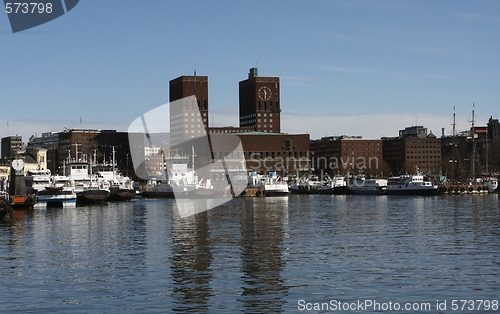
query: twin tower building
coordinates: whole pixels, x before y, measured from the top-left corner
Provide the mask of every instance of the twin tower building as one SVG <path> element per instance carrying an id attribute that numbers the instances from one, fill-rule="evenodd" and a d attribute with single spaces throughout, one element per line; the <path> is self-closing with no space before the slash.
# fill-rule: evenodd
<path id="1" fill-rule="evenodd" d="M 258 77 L 258 68 L 251 68 L 247 79 L 239 83 L 239 128 L 229 127 L 217 128 L 209 126 L 208 76 L 200 76 L 182 76 L 170 81 L 170 103 L 182 99 L 195 95 L 197 102 L 196 107 L 191 104 L 177 109 L 182 109 L 184 113 L 193 110 L 199 110 L 202 118 L 202 124 L 198 123 L 193 126 L 189 123 L 185 123 L 183 133 L 190 137 L 197 134 L 202 129 L 206 130 L 206 133 L 224 133 L 249 132 L 253 131 L 262 132 L 280 133 L 280 87 L 279 77 Z M 171 113 L 171 124 L 178 124 L 180 110 L 175 111 Z"/>
<path id="2" fill-rule="evenodd" d="M 170 137 L 172 145 L 177 143 L 206 134 L 226 134 L 230 133 L 237 134 L 240 139 L 247 158 L 272 160 L 281 157 L 309 158 L 309 134 L 287 134 L 281 133 L 281 114 L 280 81 L 279 77 L 259 77 L 257 68 L 251 68 L 247 79 L 239 82 L 239 127 L 232 126 L 220 127 L 210 126 L 208 88 L 208 76 L 198 76 L 195 71 L 194 76 L 181 76 L 170 81 L 169 91 L 170 99 Z M 177 101 L 177 106 L 171 105 Z M 182 99 L 182 104 L 178 103 Z"/>

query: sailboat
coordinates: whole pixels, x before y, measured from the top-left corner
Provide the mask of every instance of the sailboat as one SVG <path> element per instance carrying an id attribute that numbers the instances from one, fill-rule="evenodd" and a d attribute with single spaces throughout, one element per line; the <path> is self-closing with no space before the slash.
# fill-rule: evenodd
<path id="1" fill-rule="evenodd" d="M 474 125 L 475 120 L 475 113 L 474 109 L 472 111 L 472 119 L 471 121 L 472 125 L 471 130 L 472 146 L 471 169 L 471 174 L 469 182 L 470 186 L 471 185 L 483 184 L 487 186 L 489 193 L 494 192 L 498 187 L 498 179 L 490 177 L 486 178 L 476 177 L 475 171 L 476 151 L 476 144 L 475 140 L 476 136 Z M 488 152 L 486 152 L 486 173 L 488 169 L 487 162 L 487 158 Z M 473 109 L 475 108 L 475 104 L 473 104 Z M 486 144 L 488 140 L 486 137 Z"/>

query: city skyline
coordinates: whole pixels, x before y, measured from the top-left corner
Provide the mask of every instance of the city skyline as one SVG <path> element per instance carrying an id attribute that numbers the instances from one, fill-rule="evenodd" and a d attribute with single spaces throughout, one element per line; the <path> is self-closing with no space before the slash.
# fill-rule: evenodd
<path id="1" fill-rule="evenodd" d="M 450 135 L 455 107 L 457 131 L 470 128 L 472 104 L 476 104 L 476 125 L 486 125 L 489 116 L 496 118 L 499 98 L 498 81 L 500 37 L 494 30 L 498 28 L 500 5 L 494 2 L 440 1 L 363 1 L 271 2 L 259 1 L 250 3 L 223 1 L 211 4 L 196 1 L 143 3 L 135 0 L 81 3 L 62 17 L 27 31 L 11 34 L 7 14 L 0 14 L 0 35 L 6 49 L 0 50 L 1 68 L 0 100 L 5 111 L 0 120 L 1 137 L 20 134 L 26 142 L 30 135 L 72 128 L 124 130 L 139 115 L 168 102 L 168 81 L 181 75 L 192 75 L 193 71 L 209 76 L 210 124 L 214 126 L 238 126 L 238 82 L 245 79 L 250 67 L 258 67 L 260 76 L 280 77 L 282 102 L 281 131 L 287 133 L 310 133 L 311 139 L 344 134 L 375 138 L 397 135 L 398 130 L 411 125 L 423 125 L 439 137 L 444 127 Z"/>

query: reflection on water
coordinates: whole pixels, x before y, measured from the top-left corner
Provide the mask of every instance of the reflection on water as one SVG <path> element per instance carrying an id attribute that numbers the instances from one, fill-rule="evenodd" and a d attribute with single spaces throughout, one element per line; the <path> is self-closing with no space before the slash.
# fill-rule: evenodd
<path id="1" fill-rule="evenodd" d="M 283 221 L 287 215 L 288 197 L 278 197 L 270 199 L 254 198 L 243 204 L 241 222 L 241 256 L 242 286 L 243 290 L 239 299 L 245 309 L 261 312 L 284 312 L 283 306 L 287 292 L 285 280 L 280 276 L 285 264 L 282 257 L 284 249 L 283 242 L 285 234 L 283 227 Z"/>
<path id="2" fill-rule="evenodd" d="M 12 219 L 0 222 L 0 257 L 3 266 L 0 270 L 0 299 L 3 311 L 66 313 L 70 312 L 99 313 L 115 313 L 123 311 L 152 312 L 235 313 L 297 312 L 297 301 L 328 302 L 333 299 L 346 302 L 361 299 L 400 302 L 432 302 L 456 299 L 498 299 L 500 247 L 500 215 L 498 194 L 484 195 L 458 195 L 427 197 L 407 197 L 331 195 L 294 195 L 272 198 L 239 198 L 211 210 L 181 219 L 174 200 L 139 199 L 132 202 L 80 207 L 69 209 L 60 208 L 36 210 L 31 212 L 16 211 Z"/>
<path id="3" fill-rule="evenodd" d="M 203 312 L 209 309 L 214 297 L 220 298 L 225 293 L 242 303 L 244 308 L 259 312 L 263 311 L 282 312 L 281 306 L 285 303 L 286 288 L 280 274 L 284 263 L 281 259 L 283 248 L 282 240 L 285 234 L 282 226 L 288 208 L 287 198 L 273 198 L 272 202 L 261 198 L 237 199 L 214 210 L 183 218 L 174 214 L 172 218 L 172 243 L 173 247 L 172 264 L 174 311 L 186 311 Z M 238 271 L 237 277 L 224 278 L 233 271 Z M 214 278 L 215 272 L 219 273 L 219 278 Z M 218 287 L 217 291 L 212 287 Z"/>
<path id="4" fill-rule="evenodd" d="M 173 248 L 171 264 L 173 281 L 172 285 L 173 289 L 173 297 L 176 301 L 173 307 L 173 311 L 184 311 L 193 309 L 197 311 L 207 310 L 207 302 L 212 294 L 210 283 L 212 277 L 210 268 L 212 260 L 210 232 L 210 212 L 205 211 L 193 216 L 182 218 L 176 215 L 172 217 L 172 244 Z"/>

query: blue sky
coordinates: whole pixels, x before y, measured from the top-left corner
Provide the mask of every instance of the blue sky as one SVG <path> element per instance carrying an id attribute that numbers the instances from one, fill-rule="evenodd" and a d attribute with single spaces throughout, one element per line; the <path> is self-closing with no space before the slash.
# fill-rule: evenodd
<path id="1" fill-rule="evenodd" d="M 476 104 L 476 125 L 486 125 L 489 116 L 497 117 L 500 99 L 500 1 L 245 1 L 81 0 L 74 9 L 58 19 L 23 32 L 12 34 L 6 13 L 0 15 L 0 100 L 2 111 L 0 118 L 1 136 L 21 134 L 26 142 L 30 134 L 61 130 L 65 127 L 127 130 L 128 125 L 140 115 L 168 102 L 168 82 L 180 75 L 209 75 L 209 101 L 211 120 L 217 126 L 238 124 L 238 82 L 247 78 L 248 69 L 257 65 L 260 76 L 280 76 L 281 82 L 282 131 L 289 133 L 310 133 L 312 140 L 323 136 L 346 134 L 374 138 L 397 135 L 399 129 L 416 124 L 424 125 L 439 136 L 442 126 L 451 132 L 453 107 L 456 107 L 458 130 L 469 127 L 472 102 Z"/>

